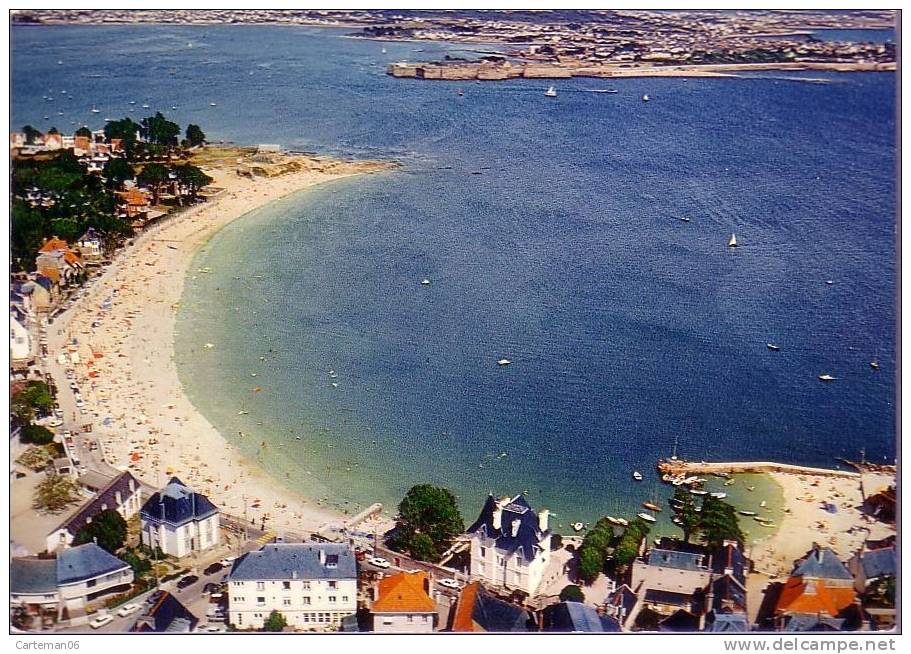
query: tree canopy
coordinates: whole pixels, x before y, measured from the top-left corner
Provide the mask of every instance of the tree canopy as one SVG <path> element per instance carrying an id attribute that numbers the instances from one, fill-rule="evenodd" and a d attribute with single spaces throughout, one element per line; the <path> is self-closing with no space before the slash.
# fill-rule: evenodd
<path id="1" fill-rule="evenodd" d="M 195 147 L 204 144 L 206 140 L 206 137 L 201 128 L 195 124 L 188 124 L 186 131 L 186 141 L 188 146 Z"/>
<path id="2" fill-rule="evenodd" d="M 734 540 L 742 547 L 745 537 L 739 526 L 739 521 L 734 507 L 720 499 L 707 495 L 703 500 L 699 526 L 703 542 L 710 547 L 722 547 L 724 540 Z"/>
<path id="3" fill-rule="evenodd" d="M 97 541 L 98 545 L 112 554 L 123 547 L 127 534 L 127 524 L 123 517 L 114 509 L 106 509 L 93 517 L 92 521 L 79 530 L 75 536 L 73 545 L 78 545 Z"/>
<path id="4" fill-rule="evenodd" d="M 559 596 L 560 600 L 562 601 L 585 602 L 585 597 L 583 591 L 578 585 L 573 584 L 569 584 L 562 589 Z"/>
<path id="5" fill-rule="evenodd" d="M 670 501 L 671 506 L 678 520 L 677 524 L 683 532 L 685 542 L 689 542 L 692 535 L 698 531 L 701 520 L 700 514 L 696 509 L 694 496 L 687 490 L 678 486 L 675 490 L 673 501 Z"/>
<path id="6" fill-rule="evenodd" d="M 150 143 L 166 146 L 177 146 L 180 133 L 180 129 L 179 125 L 168 120 L 162 113 L 156 112 L 155 116 L 147 117 L 141 121 L 141 132 L 143 137 Z"/>
<path id="7" fill-rule="evenodd" d="M 22 442 L 39 445 L 44 445 L 53 442 L 54 438 L 54 433 L 45 427 L 38 425 L 26 424 L 21 431 L 20 438 Z"/>
<path id="8" fill-rule="evenodd" d="M 276 610 L 273 610 L 264 622 L 263 631 L 270 632 L 280 632 L 287 626 L 287 622 L 283 614 Z"/>
<path id="9" fill-rule="evenodd" d="M 446 489 L 422 483 L 411 488 L 400 503 L 396 524 L 395 535 L 390 541 L 390 546 L 399 551 L 403 551 L 420 560 L 437 561 L 453 542 L 454 537 L 464 531 L 464 524 L 453 494 Z"/>
<path id="10" fill-rule="evenodd" d="M 13 414 L 21 424 L 30 423 L 36 415 L 47 415 L 52 411 L 54 404 L 54 397 L 48 385 L 41 381 L 28 381 L 27 386 L 12 397 L 10 409 Z"/>
<path id="11" fill-rule="evenodd" d="M 67 475 L 49 474 L 37 485 L 32 508 L 53 513 L 58 513 L 71 504 L 77 502 L 80 496 L 78 487 Z"/>

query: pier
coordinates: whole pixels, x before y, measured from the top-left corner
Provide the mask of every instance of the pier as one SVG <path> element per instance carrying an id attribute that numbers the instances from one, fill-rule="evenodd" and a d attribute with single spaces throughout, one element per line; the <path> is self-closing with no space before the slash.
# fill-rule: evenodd
<path id="1" fill-rule="evenodd" d="M 658 461 L 657 468 L 660 473 L 674 476 L 707 473 L 763 473 L 774 472 L 845 478 L 860 478 L 860 474 L 856 472 L 804 466 L 771 462 L 697 462 L 670 459 Z"/>

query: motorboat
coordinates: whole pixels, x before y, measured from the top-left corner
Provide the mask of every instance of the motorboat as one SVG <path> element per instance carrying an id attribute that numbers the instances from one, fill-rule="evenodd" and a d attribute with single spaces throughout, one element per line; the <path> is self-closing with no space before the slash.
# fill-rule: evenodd
<path id="1" fill-rule="evenodd" d="M 757 512 L 753 511 L 745 510 L 740 510 L 737 512 L 744 516 L 748 516 L 750 517 L 757 516 Z"/>
<path id="2" fill-rule="evenodd" d="M 735 480 L 734 479 L 730 479 L 723 483 L 724 486 L 729 486 L 734 484 L 735 482 Z"/>
<path id="3" fill-rule="evenodd" d="M 498 366 L 507 366 L 511 364 L 512 362 L 508 359 L 502 358 L 504 359 L 501 359 L 496 362 Z"/>
<path id="4" fill-rule="evenodd" d="M 733 248 L 738 247 L 738 244 L 736 238 L 736 236 L 733 232 L 728 243 L 728 248 Z"/>
<path id="5" fill-rule="evenodd" d="M 92 110 L 91 108 L 91 113 L 96 113 L 94 114 L 100 113 L 100 110 L 98 109 L 93 105 Z"/>
<path id="6" fill-rule="evenodd" d="M 606 514 L 605 518 L 608 522 L 615 525 L 619 525 L 621 524 L 621 520 L 620 519 L 613 516 L 607 515 Z"/>
<path id="7" fill-rule="evenodd" d="M 690 493 L 694 495 L 703 496 L 708 494 L 708 491 L 706 491 L 701 489 L 697 489 L 693 488 L 695 489 L 690 489 Z"/>
<path id="8" fill-rule="evenodd" d="M 426 279 L 422 279 L 421 284 L 422 285 L 426 286 L 431 284 L 431 282 L 430 280 L 425 278 Z"/>
<path id="9" fill-rule="evenodd" d="M 642 97 L 642 101 L 647 102 L 650 100 L 648 94 L 644 94 Z"/>
<path id="10" fill-rule="evenodd" d="M 643 512 L 639 512 L 638 514 L 637 512 L 637 517 L 647 522 L 653 523 L 656 522 L 656 518 L 653 516 L 649 514 Z"/>
<path id="11" fill-rule="evenodd" d="M 838 378 L 836 378 L 828 374 L 818 375 L 818 380 L 826 382 L 834 381 Z"/>
<path id="12" fill-rule="evenodd" d="M 548 97 L 555 97 L 557 96 L 557 92 L 555 87 L 554 86 L 550 86 L 545 92 L 545 96 Z"/>
<path id="13" fill-rule="evenodd" d="M 632 474 L 634 480 L 638 481 L 642 481 L 643 477 L 641 473 L 638 471 L 634 471 Z"/>
<path id="14" fill-rule="evenodd" d="M 875 370 L 879 368 L 879 366 L 878 362 L 874 360 L 870 363 L 870 367 Z"/>
<path id="15" fill-rule="evenodd" d="M 584 524 L 581 522 L 576 522 L 572 524 L 572 528 L 577 532 L 578 532 L 584 529 Z"/>
<path id="16" fill-rule="evenodd" d="M 766 345 L 769 350 L 774 351 L 778 351 L 781 349 L 780 346 L 771 343 L 767 343 Z"/>
<path id="17" fill-rule="evenodd" d="M 625 527 L 629 525 L 629 521 L 623 518 L 616 518 L 618 524 Z"/>
<path id="18" fill-rule="evenodd" d="M 727 494 L 723 492 L 712 492 L 708 495 L 716 499 L 723 499 L 727 497 Z"/>
<path id="19" fill-rule="evenodd" d="M 641 505 L 645 508 L 656 512 L 660 512 L 662 510 L 661 507 L 651 502 L 645 502 Z"/>

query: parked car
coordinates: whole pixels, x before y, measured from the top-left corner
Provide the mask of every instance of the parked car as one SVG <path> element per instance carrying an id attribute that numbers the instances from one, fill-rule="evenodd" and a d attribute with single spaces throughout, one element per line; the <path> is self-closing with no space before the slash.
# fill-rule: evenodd
<path id="1" fill-rule="evenodd" d="M 210 582 L 205 584 L 203 588 L 203 593 L 208 594 L 217 593 L 221 587 L 221 585 L 217 583 Z"/>
<path id="2" fill-rule="evenodd" d="M 437 582 L 442 586 L 452 589 L 458 590 L 462 587 L 456 580 L 452 579 L 442 579 Z"/>
<path id="3" fill-rule="evenodd" d="M 161 590 L 157 590 L 148 597 L 146 601 L 150 604 L 154 604 L 161 596 L 165 592 Z"/>
<path id="4" fill-rule="evenodd" d="M 204 575 L 211 575 L 216 573 L 223 569 L 224 565 L 219 562 L 215 562 L 210 565 L 204 569 Z"/>
<path id="5" fill-rule="evenodd" d="M 97 629 L 112 622 L 114 619 L 114 617 L 110 615 L 105 615 L 97 618 L 91 621 L 88 625 L 93 629 Z"/>
<path id="6" fill-rule="evenodd" d="M 119 609 L 116 614 L 121 617 L 125 617 L 132 614 L 140 609 L 140 605 L 135 603 L 128 603 Z"/>
<path id="7" fill-rule="evenodd" d="M 194 575 L 188 575 L 178 580 L 177 585 L 178 589 L 183 589 L 190 586 L 198 581 L 199 577 Z"/>
<path id="8" fill-rule="evenodd" d="M 381 568 L 389 568 L 391 564 L 385 559 L 380 557 L 372 557 L 366 560 L 374 566 Z"/>
<path id="9" fill-rule="evenodd" d="M 223 558 L 220 562 L 220 564 L 224 567 L 231 567 L 235 559 L 235 557 L 228 556 L 228 557 Z"/>

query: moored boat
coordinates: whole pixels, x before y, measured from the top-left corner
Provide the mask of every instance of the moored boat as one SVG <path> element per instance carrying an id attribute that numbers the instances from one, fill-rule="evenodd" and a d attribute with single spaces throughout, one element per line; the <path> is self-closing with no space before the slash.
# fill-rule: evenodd
<path id="1" fill-rule="evenodd" d="M 656 518 L 653 516 L 649 514 L 643 512 L 639 512 L 638 514 L 637 512 L 637 517 L 647 522 L 653 523 L 656 522 Z"/>
<path id="2" fill-rule="evenodd" d="M 635 471 L 632 473 L 632 477 L 637 481 L 642 481 L 643 477 L 641 473 L 639 471 Z"/>
<path id="3" fill-rule="evenodd" d="M 643 502 L 642 506 L 648 509 L 656 512 L 660 512 L 662 510 L 661 507 L 651 502 Z"/>

